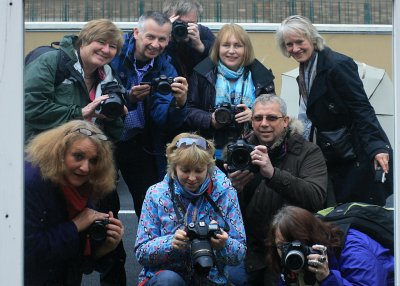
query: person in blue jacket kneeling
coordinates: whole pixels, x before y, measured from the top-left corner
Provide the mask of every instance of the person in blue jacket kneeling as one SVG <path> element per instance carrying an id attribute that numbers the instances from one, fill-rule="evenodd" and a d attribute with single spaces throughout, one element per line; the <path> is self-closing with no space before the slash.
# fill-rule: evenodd
<path id="1" fill-rule="evenodd" d="M 236 191 L 232 186 L 230 181 L 222 171 L 215 167 L 215 161 L 213 157 L 215 150 L 213 143 L 196 134 L 182 133 L 175 137 L 167 147 L 166 151 L 168 164 L 167 174 L 162 181 L 150 187 L 147 192 L 138 226 L 135 249 L 138 262 L 144 267 L 139 276 L 139 285 L 227 285 L 226 265 L 238 265 L 243 259 L 246 252 L 244 228 Z"/>

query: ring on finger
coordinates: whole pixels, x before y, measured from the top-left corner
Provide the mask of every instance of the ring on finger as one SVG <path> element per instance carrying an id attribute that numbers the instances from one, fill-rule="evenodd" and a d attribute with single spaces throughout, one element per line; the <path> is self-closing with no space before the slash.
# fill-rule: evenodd
<path id="1" fill-rule="evenodd" d="M 319 262 L 324 263 L 326 261 L 326 257 L 323 255 L 321 255 L 318 259 Z"/>
<path id="2" fill-rule="evenodd" d="M 262 158 L 262 155 L 259 155 L 259 160 L 263 159 Z"/>

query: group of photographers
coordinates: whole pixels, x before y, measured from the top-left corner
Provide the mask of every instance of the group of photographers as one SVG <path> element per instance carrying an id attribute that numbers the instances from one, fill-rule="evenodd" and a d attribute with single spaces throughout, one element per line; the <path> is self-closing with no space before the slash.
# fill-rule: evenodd
<path id="1" fill-rule="evenodd" d="M 338 166 L 346 167 L 360 177 L 380 167 L 389 177 L 385 183 L 375 183 L 381 194 L 353 195 L 364 190 L 352 188 L 348 197 L 357 197 L 367 202 L 381 204 L 388 193 L 379 184 L 391 185 L 389 167 L 391 147 L 367 99 L 362 99 L 362 85 L 351 59 L 337 57 L 338 65 L 327 66 L 333 70 L 340 67 L 349 73 L 351 80 L 341 82 L 341 88 L 319 68 L 324 47 L 316 41 L 321 38 L 309 20 L 300 16 L 290 17 L 283 22 L 277 38 L 281 48 L 300 63 L 300 120 L 288 116 L 285 102 L 275 94 L 274 75 L 257 60 L 248 33 L 238 24 L 225 24 L 215 37 L 208 28 L 197 23 L 202 9 L 197 0 L 165 1 L 163 12 L 147 12 L 142 15 L 133 31 L 124 35 L 111 21 L 103 19 L 88 22 L 77 36 L 64 36 L 59 50 L 42 54 L 25 67 L 25 114 L 26 136 L 25 213 L 25 285 L 81 285 L 82 274 L 97 270 L 101 272 L 100 285 L 126 285 L 124 248 L 121 239 L 125 228 L 118 219 L 119 199 L 115 186 L 119 169 L 132 195 L 139 222 L 135 250 L 139 263 L 144 266 L 139 278 L 140 285 L 278 285 L 280 272 L 288 270 L 266 262 L 281 263 L 277 257 L 286 255 L 281 245 L 295 241 L 314 263 L 300 269 L 314 279 L 299 275 L 284 277 L 286 285 L 352 285 L 361 274 L 353 275 L 356 270 L 341 264 L 358 262 L 356 256 L 337 258 L 338 272 L 330 271 L 331 259 L 325 248 L 338 246 L 327 239 L 316 241 L 289 235 L 278 220 L 296 209 L 279 209 L 290 204 L 314 212 L 325 207 L 329 189 L 343 203 L 341 190 L 331 189 L 337 183 Z M 349 141 L 359 143 L 351 159 L 335 160 L 334 169 L 327 157 L 332 151 L 312 143 L 314 134 L 320 143 L 324 131 L 310 107 L 315 97 L 322 96 L 310 86 L 323 76 L 325 85 L 336 91 L 330 98 L 329 113 L 334 114 L 337 106 L 343 108 L 348 119 L 332 136 L 343 141 L 342 130 L 358 128 L 369 133 L 369 137 Z M 370 258 L 385 260 L 384 264 L 372 263 L 365 268 L 370 280 L 380 285 L 391 284 L 392 258 L 385 250 L 375 248 Z M 362 168 L 355 170 L 358 157 L 363 160 Z M 367 239 L 355 233 L 350 239 Z M 308 222 L 300 218 L 296 228 Z M 291 29 L 284 29 L 289 21 Z M 275 244 L 277 252 L 270 251 Z"/>

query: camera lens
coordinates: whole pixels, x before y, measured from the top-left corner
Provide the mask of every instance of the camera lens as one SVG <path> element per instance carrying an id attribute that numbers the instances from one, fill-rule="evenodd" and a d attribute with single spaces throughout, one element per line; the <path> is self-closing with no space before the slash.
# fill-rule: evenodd
<path id="1" fill-rule="evenodd" d="M 107 235 L 107 230 L 105 226 L 105 225 L 109 223 L 101 221 L 95 221 L 90 227 L 88 232 L 91 239 L 97 241 L 102 241 L 106 239 Z"/>
<path id="2" fill-rule="evenodd" d="M 242 148 L 237 148 L 232 152 L 231 161 L 232 165 L 241 170 L 244 169 L 248 168 L 248 167 L 251 163 L 251 157 L 249 153 L 249 150 Z"/>
<path id="3" fill-rule="evenodd" d="M 202 276 L 207 276 L 211 268 L 214 264 L 214 258 L 210 243 L 207 239 L 194 239 L 191 244 L 191 252 L 193 264 L 194 269 L 196 273 Z"/>
<path id="4" fill-rule="evenodd" d="M 121 97 L 114 93 L 115 94 L 110 93 L 112 94 L 109 94 L 109 98 L 104 101 L 101 107 L 101 114 L 102 114 L 109 118 L 114 119 L 123 115 L 124 111 L 124 105 L 121 99 Z"/>
<path id="5" fill-rule="evenodd" d="M 162 94 L 165 95 L 169 94 L 171 91 L 171 86 L 169 82 L 167 81 L 162 81 L 158 84 L 157 89 L 157 91 Z"/>
<path id="6" fill-rule="evenodd" d="M 229 110 L 225 108 L 220 108 L 215 111 L 215 119 L 219 124 L 226 125 L 230 123 L 231 123 L 232 119 L 233 119 L 232 112 Z"/>
<path id="7" fill-rule="evenodd" d="M 284 263 L 286 268 L 291 270 L 295 272 L 301 270 L 304 266 L 305 258 L 304 260 L 304 255 L 301 251 L 297 250 L 290 250 L 285 257 Z"/>
<path id="8" fill-rule="evenodd" d="M 172 34 L 174 38 L 178 41 L 181 41 L 186 38 L 188 33 L 187 28 L 187 24 L 181 21 L 175 21 L 173 24 L 172 30 Z"/>

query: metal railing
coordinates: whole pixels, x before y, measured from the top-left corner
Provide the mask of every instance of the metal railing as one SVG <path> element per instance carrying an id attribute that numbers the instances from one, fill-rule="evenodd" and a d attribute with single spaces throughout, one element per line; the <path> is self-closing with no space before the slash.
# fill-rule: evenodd
<path id="1" fill-rule="evenodd" d="M 200 22 L 226 22 L 249 23 L 279 23 L 289 15 L 300 14 L 309 17 L 314 23 L 329 24 L 392 24 L 392 0 L 203 0 L 202 3 L 204 11 L 200 18 Z M 123 22 L 129 22 L 136 21 L 143 12 L 149 10 L 161 10 L 163 0 L 25 0 L 25 21 L 33 22 L 40 21 L 61 21 L 65 22 L 78 21 L 87 21 L 98 18 L 108 18 L 114 21 Z"/>

